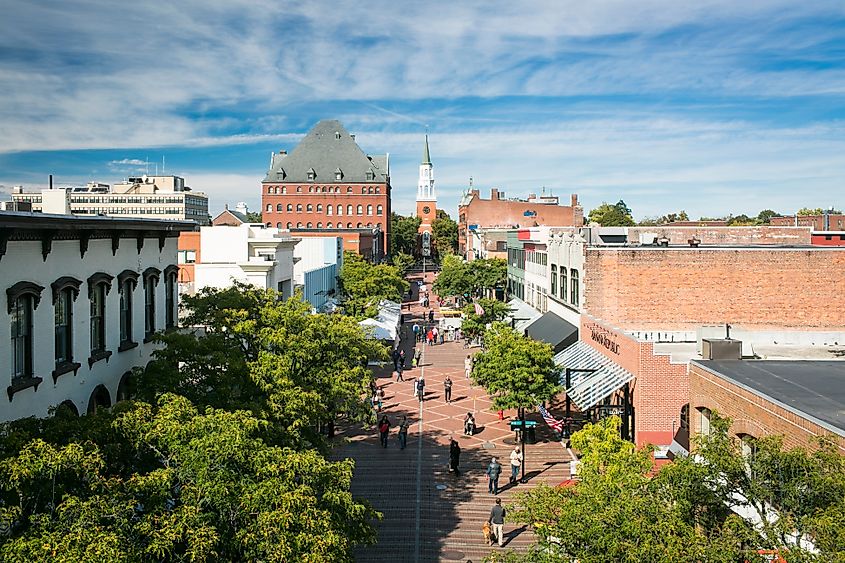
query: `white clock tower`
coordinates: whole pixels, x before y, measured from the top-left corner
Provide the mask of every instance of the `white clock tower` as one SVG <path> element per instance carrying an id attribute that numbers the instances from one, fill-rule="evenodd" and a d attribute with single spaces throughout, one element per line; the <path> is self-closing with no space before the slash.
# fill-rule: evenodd
<path id="1" fill-rule="evenodd" d="M 436 208 L 437 202 L 434 181 L 433 168 L 430 157 L 428 138 L 426 134 L 423 156 L 419 169 L 418 193 L 416 199 L 416 214 L 422 220 L 419 229 L 420 234 L 428 232 L 431 237 L 432 229 L 432 224 L 436 218 Z"/>

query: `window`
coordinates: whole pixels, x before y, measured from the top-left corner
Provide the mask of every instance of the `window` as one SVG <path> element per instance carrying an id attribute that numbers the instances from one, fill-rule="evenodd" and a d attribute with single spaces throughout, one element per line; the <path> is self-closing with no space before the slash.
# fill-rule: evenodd
<path id="1" fill-rule="evenodd" d="M 177 291 L 178 267 L 170 265 L 165 271 L 165 304 L 166 310 L 165 327 L 169 329 L 175 327 L 178 314 L 176 309 L 178 301 L 177 296 Z"/>
<path id="2" fill-rule="evenodd" d="M 571 304 L 576 307 L 580 306 L 579 305 L 579 274 L 577 270 L 573 268 L 570 270 L 571 274 Z"/>
<path id="3" fill-rule="evenodd" d="M 367 215 L 372 216 L 373 212 L 373 206 L 371 205 L 367 205 Z"/>
<path id="4" fill-rule="evenodd" d="M 17 297 L 10 303 L 12 364 L 12 378 L 31 378 L 33 374 L 33 326 L 32 322 L 34 306 L 34 297 L 29 294 L 24 294 Z"/>
<path id="5" fill-rule="evenodd" d="M 351 222 L 347 223 L 347 229 L 351 229 L 353 228 L 353 224 Z"/>
<path id="6" fill-rule="evenodd" d="M 308 189 L 309 193 L 313 193 L 314 189 L 313 187 L 309 187 Z"/>
<path id="7" fill-rule="evenodd" d="M 561 265 L 559 279 L 560 283 L 560 299 L 566 302 L 567 300 L 567 268 Z"/>
<path id="8" fill-rule="evenodd" d="M 376 209 L 376 213 L 378 216 L 382 216 L 383 214 L 383 207 L 382 205 L 378 205 Z"/>
<path id="9" fill-rule="evenodd" d="M 178 250 L 178 263 L 187 264 L 196 263 L 196 250 Z"/>
<path id="10" fill-rule="evenodd" d="M 293 212 L 293 205 L 291 204 L 287 204 L 286 208 L 287 212 Z"/>
<path id="11" fill-rule="evenodd" d="M 155 291 L 159 280 L 160 270 L 151 266 L 144 273 L 145 312 L 145 340 L 149 339 L 156 331 L 156 296 Z"/>
<path id="12" fill-rule="evenodd" d="M 321 229 L 322 228 L 322 224 L 323 223 L 319 222 L 317 224 L 317 229 Z"/>
<path id="13" fill-rule="evenodd" d="M 348 205 L 347 208 L 347 215 L 351 215 L 350 216 L 354 214 L 354 209 L 352 205 Z"/>
<path id="14" fill-rule="evenodd" d="M 282 229 L 282 224 L 281 222 L 277 222 L 276 224 L 276 228 L 278 229 Z"/>
<path id="15" fill-rule="evenodd" d="M 302 223 L 300 222 L 297 223 L 297 228 L 302 228 Z"/>
<path id="16" fill-rule="evenodd" d="M 292 224 L 293 223 L 289 222 L 286 225 L 286 227 L 289 231 L 292 227 Z"/>
<path id="17" fill-rule="evenodd" d="M 352 187 L 347 187 L 347 193 L 350 194 L 354 191 L 353 190 Z"/>
<path id="18" fill-rule="evenodd" d="M 298 213 L 302 213 L 303 209 L 302 204 L 297 204 L 296 207 L 296 212 Z"/>
<path id="19" fill-rule="evenodd" d="M 312 223 L 310 222 L 307 223 L 307 228 L 310 229 L 312 228 Z"/>
<path id="20" fill-rule="evenodd" d="M 711 413 L 710 409 L 705 408 L 697 408 L 699 421 L 699 433 L 706 436 L 710 434 L 711 430 L 710 423 Z"/>
<path id="21" fill-rule="evenodd" d="M 306 208 L 307 212 L 309 213 L 313 212 L 313 205 L 309 203 Z"/>
<path id="22" fill-rule="evenodd" d="M 266 212 L 272 212 L 273 206 L 272 208 L 272 204 L 267 204 L 266 207 Z"/>
<path id="23" fill-rule="evenodd" d="M 318 213 L 322 213 L 323 212 L 323 208 L 322 204 L 317 204 L 316 208 L 316 212 Z"/>
<path id="24" fill-rule="evenodd" d="M 551 291 L 552 295 L 557 296 L 557 265 L 553 264 L 551 266 L 551 274 L 550 278 L 551 284 Z"/>
<path id="25" fill-rule="evenodd" d="M 276 207 L 276 211 L 280 213 L 283 211 L 283 204 L 279 203 Z"/>
<path id="26" fill-rule="evenodd" d="M 120 295 L 120 342 L 121 348 L 125 348 L 129 344 L 133 344 L 133 295 L 134 289 L 137 283 L 137 273 L 130 271 L 126 271 L 117 277 L 119 283 L 118 288 Z"/>
<path id="27" fill-rule="evenodd" d="M 302 192 L 302 188 L 301 186 L 297 186 L 296 191 L 297 193 L 301 193 Z"/>
<path id="28" fill-rule="evenodd" d="M 362 223 L 358 222 L 360 223 L 357 223 L 357 228 L 360 229 L 363 227 Z"/>
<path id="29" fill-rule="evenodd" d="M 327 229 L 332 229 L 333 227 L 333 223 L 329 222 L 328 222 L 326 226 Z"/>
<path id="30" fill-rule="evenodd" d="M 342 172 L 339 170 L 338 169 L 335 173 L 335 179 L 338 181 L 342 180 L 343 176 Z"/>
<path id="31" fill-rule="evenodd" d="M 92 356 L 105 351 L 106 343 L 105 335 L 106 323 L 105 313 L 106 307 L 107 283 L 96 283 L 90 290 L 90 347 Z"/>
<path id="32" fill-rule="evenodd" d="M 361 193 L 366 195 L 367 191 L 366 187 L 362 187 L 361 189 Z"/>
<path id="33" fill-rule="evenodd" d="M 362 215 L 363 213 L 363 207 L 360 203 L 358 206 L 357 204 L 357 215 Z"/>
<path id="34" fill-rule="evenodd" d="M 337 205 L 337 209 L 336 207 L 338 217 L 343 215 L 343 205 Z"/>
<path id="35" fill-rule="evenodd" d="M 333 208 L 330 204 L 326 206 L 326 214 L 328 215 L 332 215 L 333 213 Z"/>
<path id="36" fill-rule="evenodd" d="M 309 181 L 311 181 L 315 180 L 316 176 L 316 174 L 312 167 L 311 169 L 308 170 L 307 175 Z"/>
<path id="37" fill-rule="evenodd" d="M 286 187 L 283 186 L 281 189 L 281 193 L 284 194 L 288 193 L 287 192 Z"/>

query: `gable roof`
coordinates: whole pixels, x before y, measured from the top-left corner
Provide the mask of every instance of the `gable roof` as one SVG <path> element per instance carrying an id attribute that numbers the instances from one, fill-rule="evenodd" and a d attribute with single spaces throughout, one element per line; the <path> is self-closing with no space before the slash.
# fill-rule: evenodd
<path id="1" fill-rule="evenodd" d="M 232 216 L 236 219 L 242 223 L 248 223 L 248 219 L 247 219 L 246 215 L 238 211 L 231 210 L 227 208 L 217 216 L 213 219 L 212 223 L 227 214 Z"/>
<path id="2" fill-rule="evenodd" d="M 336 170 L 341 170 L 343 183 L 359 183 L 372 182 L 383 183 L 389 181 L 389 162 L 386 154 L 370 157 L 364 153 L 341 123 L 336 120 L 323 120 L 316 124 L 290 153 L 274 155 L 272 165 L 263 182 L 307 183 L 336 183 Z M 315 178 L 309 181 L 309 171 L 313 171 Z"/>

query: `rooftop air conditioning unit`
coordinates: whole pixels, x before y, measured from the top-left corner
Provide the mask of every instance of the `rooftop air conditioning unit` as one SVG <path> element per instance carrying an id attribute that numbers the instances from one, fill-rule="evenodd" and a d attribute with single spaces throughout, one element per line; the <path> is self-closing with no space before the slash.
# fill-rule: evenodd
<path id="1" fill-rule="evenodd" d="M 702 357 L 707 360 L 740 360 L 742 356 L 742 341 L 733 339 L 702 339 Z"/>

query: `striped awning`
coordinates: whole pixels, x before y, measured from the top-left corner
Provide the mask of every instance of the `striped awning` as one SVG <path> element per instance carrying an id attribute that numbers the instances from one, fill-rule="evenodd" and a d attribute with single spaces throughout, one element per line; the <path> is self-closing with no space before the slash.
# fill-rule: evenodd
<path id="1" fill-rule="evenodd" d="M 617 365 L 583 341 L 578 341 L 555 356 L 554 361 L 559 367 L 582 371 L 573 371 L 570 375 L 570 388 L 566 390 L 567 394 L 574 403 L 583 411 L 594 406 L 629 382 L 634 379 L 634 375 Z M 561 383 L 565 385 L 565 378 Z"/>

